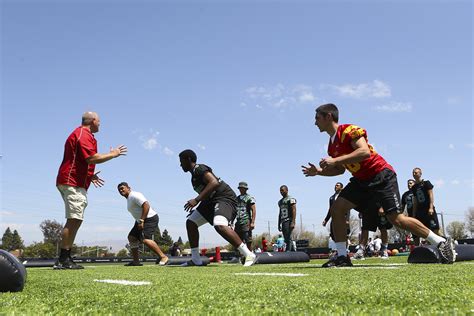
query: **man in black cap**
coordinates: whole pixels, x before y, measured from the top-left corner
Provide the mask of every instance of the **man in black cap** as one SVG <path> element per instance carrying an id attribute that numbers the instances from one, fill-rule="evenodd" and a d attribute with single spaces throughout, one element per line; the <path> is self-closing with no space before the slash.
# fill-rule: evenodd
<path id="1" fill-rule="evenodd" d="M 256 211 L 255 198 L 248 194 L 247 195 L 248 188 L 248 184 L 245 182 L 239 182 L 238 188 L 241 194 L 237 198 L 237 212 L 234 230 L 239 236 L 247 245 L 248 249 L 251 250 L 252 248 L 252 231 L 255 227 Z"/>

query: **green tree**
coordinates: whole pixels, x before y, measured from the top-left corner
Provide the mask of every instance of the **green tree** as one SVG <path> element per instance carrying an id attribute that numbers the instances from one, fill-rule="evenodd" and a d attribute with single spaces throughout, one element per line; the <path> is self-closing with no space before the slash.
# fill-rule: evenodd
<path id="1" fill-rule="evenodd" d="M 15 249 L 24 249 L 25 247 L 22 239 L 17 230 L 14 230 L 12 237 L 11 246 L 10 246 L 12 250 Z"/>
<path id="2" fill-rule="evenodd" d="M 467 219 L 466 226 L 467 226 L 466 228 L 472 238 L 474 235 L 474 207 L 470 207 L 467 212 L 466 215 L 466 221 Z"/>
<path id="3" fill-rule="evenodd" d="M 465 232 L 465 223 L 458 221 L 454 221 L 450 223 L 449 223 L 446 228 L 448 234 L 455 240 L 467 238 L 467 234 Z"/>
<path id="4" fill-rule="evenodd" d="M 56 246 L 60 241 L 63 228 L 62 224 L 54 220 L 45 220 L 40 224 L 40 228 L 43 234 L 44 238 L 44 243 L 48 243 L 52 244 Z"/>
<path id="5" fill-rule="evenodd" d="M 38 243 L 34 242 L 34 243 L 25 248 L 24 250 L 23 257 L 40 258 L 52 258 L 56 257 L 56 246 L 49 243 L 40 242 Z"/>
<path id="6" fill-rule="evenodd" d="M 172 246 L 174 242 L 172 238 L 169 234 L 166 228 L 163 232 L 162 237 L 162 245 Z"/>
<path id="7" fill-rule="evenodd" d="M 7 228 L 3 235 L 2 240 L 2 248 L 8 251 L 12 250 L 14 248 L 11 248 L 13 238 L 13 234 L 8 226 Z"/>
<path id="8" fill-rule="evenodd" d="M 121 249 L 116 255 L 116 257 L 128 257 L 129 255 L 129 251 L 125 248 L 123 249 Z"/>

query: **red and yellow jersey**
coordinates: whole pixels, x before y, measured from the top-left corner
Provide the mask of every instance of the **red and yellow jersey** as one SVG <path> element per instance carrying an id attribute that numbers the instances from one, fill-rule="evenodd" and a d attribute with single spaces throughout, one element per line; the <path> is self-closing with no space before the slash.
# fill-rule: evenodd
<path id="1" fill-rule="evenodd" d="M 343 165 L 345 169 L 349 170 L 352 174 L 355 177 L 362 180 L 369 180 L 384 169 L 388 168 L 395 172 L 392 166 L 386 162 L 384 158 L 377 153 L 372 146 L 368 143 L 366 130 L 355 125 L 349 124 L 343 124 L 338 127 L 334 141 L 334 142 L 329 141 L 328 150 L 328 154 L 334 158 L 352 153 L 354 149 L 351 144 L 352 141 L 362 137 L 364 137 L 369 147 L 371 153 L 370 157 L 360 162 L 356 163 Z"/>

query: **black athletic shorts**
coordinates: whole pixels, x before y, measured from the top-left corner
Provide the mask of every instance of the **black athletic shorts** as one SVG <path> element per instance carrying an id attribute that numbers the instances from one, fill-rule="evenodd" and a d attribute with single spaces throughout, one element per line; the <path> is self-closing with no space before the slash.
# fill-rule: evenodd
<path id="1" fill-rule="evenodd" d="M 428 210 L 428 209 L 424 210 L 417 210 L 416 215 L 415 217 L 421 222 L 428 228 L 433 231 L 434 230 L 440 229 L 438 217 L 435 208 L 433 215 L 429 215 Z"/>
<path id="2" fill-rule="evenodd" d="M 374 232 L 378 229 L 377 228 L 381 229 L 385 229 L 387 230 L 392 228 L 393 226 L 384 214 L 381 216 L 373 212 L 369 212 L 371 213 L 362 213 L 362 225 L 361 229 L 370 231 Z"/>
<path id="3" fill-rule="evenodd" d="M 213 222 L 214 217 L 218 215 L 224 216 L 230 224 L 234 220 L 237 213 L 236 207 L 235 203 L 226 199 L 221 200 L 213 201 L 206 200 L 202 201 L 196 209 L 211 225 L 214 225 Z"/>
<path id="4" fill-rule="evenodd" d="M 141 241 L 145 239 L 152 239 L 152 237 L 156 230 L 158 226 L 159 219 L 158 215 L 156 215 L 149 218 L 145 219 L 144 224 L 144 229 L 139 231 L 138 227 L 138 223 L 136 221 L 135 224 L 129 233 L 129 235 L 134 237 Z"/>
<path id="5" fill-rule="evenodd" d="M 362 219 L 362 225 L 361 229 L 370 231 L 375 232 L 377 228 L 382 229 L 390 229 L 394 226 L 390 222 L 385 215 L 379 215 L 379 211 L 380 205 L 372 199 L 365 205 L 359 205 L 355 210 L 361 213 Z"/>
<path id="6" fill-rule="evenodd" d="M 251 242 L 252 242 L 252 231 L 247 228 L 249 227 L 244 227 L 236 225 L 234 229 L 234 230 L 238 235 L 241 240 L 246 243 Z"/>
<path id="7" fill-rule="evenodd" d="M 400 196 L 396 174 L 396 173 L 391 170 L 386 168 L 371 179 L 365 181 L 352 177 L 349 183 L 344 187 L 339 196 L 351 202 L 357 206 L 363 206 L 373 199 L 383 207 L 385 213 L 388 214 L 394 212 L 400 213 L 401 206 L 400 201 Z"/>

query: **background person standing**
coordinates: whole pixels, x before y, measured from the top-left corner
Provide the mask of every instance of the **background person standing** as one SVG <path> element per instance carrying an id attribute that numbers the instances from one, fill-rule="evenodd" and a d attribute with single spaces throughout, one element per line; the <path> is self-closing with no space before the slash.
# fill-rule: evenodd
<path id="1" fill-rule="evenodd" d="M 279 215 L 278 228 L 283 234 L 284 239 L 286 244 L 286 251 L 296 251 L 296 250 L 292 242 L 291 236 L 292 232 L 295 227 L 296 211 L 296 199 L 288 195 L 288 188 L 285 184 L 280 187 L 280 193 L 283 197 L 278 201 L 279 211 Z"/>
<path id="2" fill-rule="evenodd" d="M 235 225 L 234 230 L 239 236 L 246 244 L 249 250 L 252 250 L 252 232 L 255 227 L 256 211 L 255 198 L 247 193 L 248 189 L 248 184 L 245 182 L 240 182 L 238 186 L 240 193 L 237 197 L 237 213 L 235 221 Z"/>

